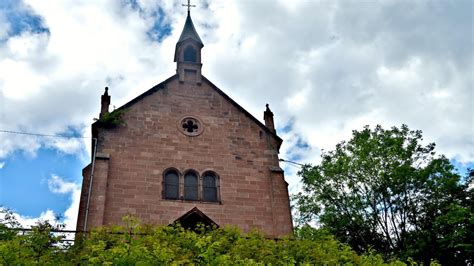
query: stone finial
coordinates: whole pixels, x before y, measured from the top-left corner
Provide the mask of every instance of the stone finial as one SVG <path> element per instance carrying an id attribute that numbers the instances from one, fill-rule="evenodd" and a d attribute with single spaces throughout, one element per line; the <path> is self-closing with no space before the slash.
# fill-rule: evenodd
<path id="1" fill-rule="evenodd" d="M 101 111 L 99 117 L 100 118 L 101 118 L 107 113 L 109 113 L 109 109 L 110 101 L 111 98 L 108 93 L 108 87 L 105 87 L 105 91 L 103 95 L 101 97 Z"/>
<path id="2" fill-rule="evenodd" d="M 264 116 L 265 126 L 273 132 L 276 133 L 273 116 L 274 116 L 272 111 L 270 110 L 269 105 L 270 104 L 266 104 L 266 109 L 264 113 Z"/>

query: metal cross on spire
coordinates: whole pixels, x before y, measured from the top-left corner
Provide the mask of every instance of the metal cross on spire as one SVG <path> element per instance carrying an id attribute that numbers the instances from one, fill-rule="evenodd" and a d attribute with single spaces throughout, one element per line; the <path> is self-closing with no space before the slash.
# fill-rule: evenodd
<path id="1" fill-rule="evenodd" d="M 182 6 L 186 6 L 188 10 L 188 15 L 190 12 L 190 8 L 192 7 L 196 7 L 196 5 L 192 5 L 190 4 L 190 0 L 187 0 L 187 4 L 182 4 Z"/>

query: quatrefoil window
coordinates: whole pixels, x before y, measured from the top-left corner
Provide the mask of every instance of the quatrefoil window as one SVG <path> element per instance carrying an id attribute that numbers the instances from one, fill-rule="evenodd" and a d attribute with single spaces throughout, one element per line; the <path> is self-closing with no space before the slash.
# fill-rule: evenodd
<path id="1" fill-rule="evenodd" d="M 189 118 L 184 120 L 182 126 L 185 131 L 189 133 L 197 132 L 197 131 L 199 128 L 198 124 L 196 120 L 191 118 Z"/>
<path id="2" fill-rule="evenodd" d="M 197 136 L 201 134 L 203 130 L 203 127 L 201 122 L 198 118 L 190 116 L 187 116 L 179 120 L 178 125 L 178 130 L 182 133 L 189 136 Z"/>

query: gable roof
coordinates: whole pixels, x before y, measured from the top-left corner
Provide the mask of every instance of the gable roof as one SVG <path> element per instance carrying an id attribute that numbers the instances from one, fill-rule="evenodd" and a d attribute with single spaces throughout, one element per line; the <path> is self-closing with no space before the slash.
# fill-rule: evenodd
<path id="1" fill-rule="evenodd" d="M 206 226 L 210 226 L 215 228 L 219 228 L 219 225 L 206 215 L 200 210 L 196 207 L 195 207 L 174 221 L 172 224 L 176 223 L 180 223 L 184 228 L 191 229 L 197 229 L 191 227 L 196 227 L 197 224 L 200 223 L 204 224 Z"/>
<path id="2" fill-rule="evenodd" d="M 277 140 L 278 144 L 278 149 L 279 149 L 283 141 L 277 134 L 273 132 L 261 122 L 241 106 L 226 94 L 210 81 L 206 77 L 202 76 L 203 80 L 209 84 L 211 88 L 212 88 L 225 99 L 249 118 L 253 121 L 259 126 L 268 134 L 272 136 Z M 136 103 L 140 101 L 144 98 L 166 87 L 166 84 L 173 80 L 178 78 L 177 73 L 167 79 L 151 88 L 120 107 L 113 111 L 122 110 L 128 108 L 132 106 Z M 92 124 L 94 126 L 99 126 L 101 122 L 97 121 Z"/>

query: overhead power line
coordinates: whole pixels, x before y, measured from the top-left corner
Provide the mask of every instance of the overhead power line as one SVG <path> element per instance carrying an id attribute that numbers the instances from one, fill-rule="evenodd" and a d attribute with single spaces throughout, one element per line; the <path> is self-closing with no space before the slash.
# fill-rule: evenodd
<path id="1" fill-rule="evenodd" d="M 68 138 L 85 139 L 95 139 L 91 137 L 79 136 L 67 136 L 63 135 L 47 134 L 36 133 L 20 131 L 16 131 L 6 130 L 0 129 L 0 133 L 16 134 L 33 136 L 48 137 Z M 284 159 L 280 158 L 279 161 L 288 163 L 302 167 L 305 165 L 300 163 Z"/>
<path id="2" fill-rule="evenodd" d="M 47 134 L 35 133 L 18 131 L 4 130 L 0 129 L 0 133 L 16 134 L 23 135 L 35 136 L 44 137 L 50 137 L 67 138 L 86 139 L 93 139 L 92 137 L 78 136 L 69 136 L 61 135 Z"/>
<path id="3" fill-rule="evenodd" d="M 280 158 L 279 161 L 284 162 L 286 162 L 292 164 L 297 165 L 301 167 L 305 166 L 305 164 L 298 163 L 293 161 L 291 161 L 284 159 Z"/>

